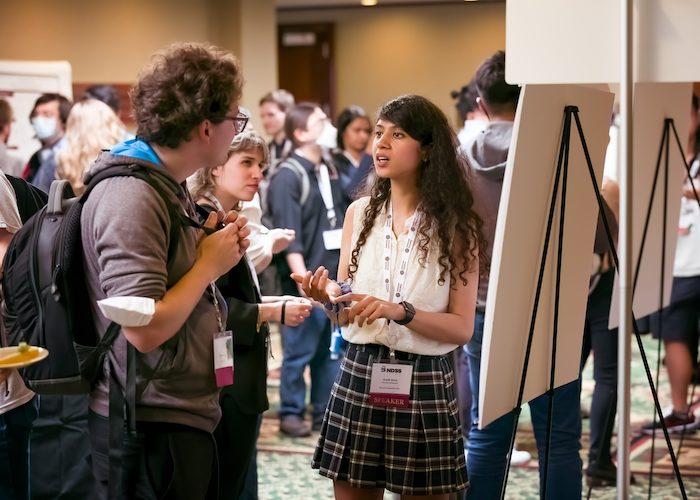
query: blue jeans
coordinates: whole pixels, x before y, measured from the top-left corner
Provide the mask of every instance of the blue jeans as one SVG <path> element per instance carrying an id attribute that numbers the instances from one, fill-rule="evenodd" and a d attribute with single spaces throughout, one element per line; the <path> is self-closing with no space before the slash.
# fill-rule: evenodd
<path id="1" fill-rule="evenodd" d="M 338 372 L 341 360 L 331 360 L 329 350 L 331 335 L 331 322 L 320 308 L 314 306 L 309 317 L 298 327 L 283 327 L 283 357 L 281 371 L 279 416 L 283 417 L 291 415 L 305 416 L 306 384 L 304 377 L 305 366 L 310 366 L 311 378 L 311 393 L 312 415 L 315 423 L 322 420 L 334 381 Z"/>
<path id="2" fill-rule="evenodd" d="M 468 455 L 468 468 L 470 485 L 465 498 L 483 500 L 500 499 L 501 491 L 507 465 L 507 455 L 511 439 L 515 415 L 513 411 L 497 419 L 481 430 L 478 429 L 478 401 L 484 314 L 477 312 L 472 340 L 464 348 L 469 358 L 470 378 L 472 394 L 472 425 L 469 436 Z M 547 487 L 547 498 L 559 500 L 581 499 L 582 462 L 579 454 L 581 427 L 580 404 L 580 380 L 575 381 L 555 389 Z M 540 496 L 543 490 L 544 460 L 547 446 L 546 439 L 546 430 L 548 415 L 548 395 L 543 395 L 529 402 L 533 427 L 537 443 L 540 469 Z"/>
<path id="3" fill-rule="evenodd" d="M 455 371 L 457 379 L 458 396 L 458 400 L 463 437 L 465 441 L 465 446 L 468 441 L 471 424 L 471 411 L 472 399 L 469 366 L 469 359 L 464 349 L 457 349 L 454 351 L 455 359 Z"/>
<path id="4" fill-rule="evenodd" d="M 34 421 L 38 413 L 37 397 L 35 395 L 31 400 L 20 406 L 0 415 L 0 498 L 8 500 L 28 500 L 30 496 L 30 462 L 29 458 L 30 436 Z M 0 390 L 6 390 L 3 385 Z"/>

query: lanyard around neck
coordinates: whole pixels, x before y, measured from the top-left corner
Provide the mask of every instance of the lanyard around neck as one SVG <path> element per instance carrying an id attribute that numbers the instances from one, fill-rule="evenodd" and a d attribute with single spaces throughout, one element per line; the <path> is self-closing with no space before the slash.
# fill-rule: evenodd
<path id="1" fill-rule="evenodd" d="M 408 266 L 411 255 L 417 236 L 421 216 L 419 211 L 414 212 L 409 230 L 403 247 L 400 252 L 400 262 L 398 267 L 395 271 L 392 280 L 391 271 L 393 232 L 392 228 L 393 218 L 393 211 L 391 201 L 388 206 L 384 227 L 383 275 L 384 286 L 390 301 L 397 303 L 403 301 L 405 279 L 408 273 Z M 392 282 L 394 286 L 392 293 Z"/>
<path id="2" fill-rule="evenodd" d="M 336 212 L 334 206 L 331 183 L 328 168 L 325 163 L 321 163 L 318 169 L 317 178 L 319 188 L 327 213 L 327 217 L 332 228 L 335 228 L 337 221 Z"/>

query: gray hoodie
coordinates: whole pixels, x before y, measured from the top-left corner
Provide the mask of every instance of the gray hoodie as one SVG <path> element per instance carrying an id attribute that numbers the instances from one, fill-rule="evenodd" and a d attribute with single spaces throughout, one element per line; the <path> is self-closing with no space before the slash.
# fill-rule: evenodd
<path id="1" fill-rule="evenodd" d="M 483 131 L 474 135 L 471 143 L 463 145 L 461 149 L 467 158 L 471 170 L 470 177 L 474 200 L 474 208 L 483 221 L 483 232 L 487 242 L 487 254 L 490 260 L 492 254 L 496 223 L 508 153 L 511 141 L 513 122 L 490 122 Z M 477 301 L 477 310 L 484 312 L 489 282 L 488 276 L 480 280 Z"/>
<path id="2" fill-rule="evenodd" d="M 81 224 L 84 257 L 90 295 L 93 302 L 98 331 L 105 332 L 109 322 L 97 309 L 96 301 L 107 297 L 120 296 L 140 296 L 159 300 L 192 266 L 195 260 L 198 230 L 183 226 L 171 266 L 167 265 L 170 228 L 171 223 L 164 200 L 145 182 L 132 176 L 105 179 L 94 188 L 82 211 Z M 139 377 L 137 381 L 137 395 L 144 391 L 137 403 L 137 420 L 180 424 L 212 432 L 221 418 L 213 367 L 213 337 L 218 329 L 215 309 L 208 290 L 174 337 L 150 353 L 137 355 L 139 363 Z M 128 147 L 122 147 L 117 154 L 103 152 L 92 167 L 86 179 L 108 166 L 116 164 L 140 164 L 154 170 L 155 177 L 172 197 L 173 203 L 179 203 L 190 216 L 194 216 L 194 207 L 185 189 L 169 176 L 166 168 L 145 159 L 137 150 L 133 158 Z M 108 377 L 103 377 L 91 395 L 90 409 L 103 416 L 108 416 Z M 120 335 L 109 357 L 123 387 L 125 374 L 125 339 Z"/>

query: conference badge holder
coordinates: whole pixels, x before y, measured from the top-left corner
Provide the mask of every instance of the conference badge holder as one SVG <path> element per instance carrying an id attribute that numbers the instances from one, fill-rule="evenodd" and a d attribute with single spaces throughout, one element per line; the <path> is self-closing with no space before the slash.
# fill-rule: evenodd
<path id="1" fill-rule="evenodd" d="M 211 288 L 214 306 L 215 307 L 219 329 L 214 335 L 213 341 L 214 363 L 215 378 L 217 387 L 225 387 L 234 383 L 234 367 L 233 344 L 233 332 L 230 330 L 224 330 L 224 326 L 221 319 L 221 314 L 214 284 L 212 283 Z"/>

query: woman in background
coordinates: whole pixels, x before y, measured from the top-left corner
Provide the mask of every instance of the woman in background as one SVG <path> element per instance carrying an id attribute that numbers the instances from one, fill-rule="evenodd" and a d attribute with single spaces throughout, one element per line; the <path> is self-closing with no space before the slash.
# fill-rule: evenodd
<path id="1" fill-rule="evenodd" d="M 102 149 L 107 149 L 123 140 L 126 135 L 124 126 L 112 109 L 107 104 L 95 99 L 86 99 L 75 104 L 71 110 L 67 121 L 63 147 L 56 153 L 56 178 L 68 180 L 75 194 L 81 194 L 84 190 L 83 178 L 86 171 Z"/>
<path id="2" fill-rule="evenodd" d="M 367 153 L 367 149 L 372 131 L 372 126 L 364 110 L 360 106 L 353 105 L 341 111 L 337 121 L 337 141 L 338 149 L 333 152 L 333 159 L 340 176 L 341 186 L 349 199 L 354 200 L 363 189 L 368 175 L 372 169 L 372 157 Z"/>

